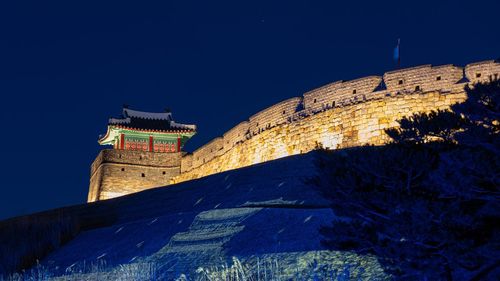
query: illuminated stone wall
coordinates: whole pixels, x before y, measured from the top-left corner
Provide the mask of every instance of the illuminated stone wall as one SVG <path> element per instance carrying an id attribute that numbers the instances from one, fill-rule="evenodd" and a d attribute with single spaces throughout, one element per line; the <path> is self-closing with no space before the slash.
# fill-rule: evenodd
<path id="1" fill-rule="evenodd" d="M 180 174 L 181 153 L 159 153 L 139 151 L 107 149 L 101 151 L 93 163 L 91 167 L 90 187 L 88 195 L 88 202 L 106 199 L 124 195 L 156 187 L 168 185 L 172 178 Z"/>
<path id="2" fill-rule="evenodd" d="M 465 100 L 465 94 L 462 90 L 455 93 L 444 94 L 434 91 L 413 95 L 399 95 L 388 97 L 384 97 L 348 106 L 335 108 L 318 113 L 293 122 L 280 125 L 264 131 L 250 139 L 236 145 L 224 154 L 212 158 L 201 165 L 174 178 L 173 183 L 194 179 L 208 175 L 267 161 L 291 155 L 308 152 L 318 147 L 334 149 L 370 144 L 379 145 L 388 141 L 383 129 L 397 126 L 396 120 L 413 112 L 427 111 L 431 109 L 444 109 L 455 103 Z M 206 158 L 211 156 L 205 153 Z"/>
<path id="3" fill-rule="evenodd" d="M 318 147 L 334 149 L 370 144 L 379 145 L 386 143 L 388 139 L 384 132 L 385 129 L 397 126 L 397 120 L 414 113 L 446 108 L 455 103 L 463 101 L 466 97 L 464 88 L 468 83 L 483 82 L 500 77 L 500 63 L 493 61 L 469 64 L 464 68 L 452 65 L 436 66 L 427 65 L 388 72 L 381 77 L 373 76 L 345 82 L 338 81 L 308 92 L 301 97 L 292 98 L 261 111 L 214 140 L 194 151 L 192 155 L 185 155 L 181 161 L 182 173 L 172 179 L 172 184 L 275 159 L 286 156 L 310 151 Z"/>
<path id="4" fill-rule="evenodd" d="M 500 63 L 493 61 L 486 61 L 468 65 L 464 68 L 451 65 L 435 66 L 427 65 L 387 72 L 382 77 L 372 76 L 349 81 L 338 81 L 307 92 L 303 96 L 291 98 L 265 109 L 257 113 L 228 131 L 222 136 L 214 139 L 191 154 L 171 153 L 167 154 L 157 153 L 114 150 L 103 150 L 92 164 L 91 179 L 88 201 L 92 201 L 114 197 L 151 188 L 203 177 L 208 175 L 276 159 L 285 156 L 308 152 L 319 147 L 334 149 L 357 146 L 368 144 L 379 145 L 386 143 L 388 139 L 384 132 L 385 129 L 397 126 L 396 121 L 413 113 L 447 108 L 454 103 L 463 101 L 466 97 L 464 87 L 469 83 L 483 82 L 500 78 Z"/>

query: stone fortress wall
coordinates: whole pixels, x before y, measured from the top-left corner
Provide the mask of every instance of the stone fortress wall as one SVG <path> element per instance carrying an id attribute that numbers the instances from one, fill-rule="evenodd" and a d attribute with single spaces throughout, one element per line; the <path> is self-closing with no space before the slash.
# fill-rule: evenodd
<path id="1" fill-rule="evenodd" d="M 174 176 L 180 175 L 180 168 L 182 152 L 174 153 L 159 153 L 140 151 L 106 149 L 101 151 L 94 161 L 91 166 L 90 187 L 87 201 L 91 202 L 99 200 L 111 198 L 160 186 L 168 185 Z"/>
<path id="2" fill-rule="evenodd" d="M 305 93 L 301 96 L 288 99 L 256 113 L 247 120 L 240 123 L 221 136 L 214 139 L 191 154 L 179 153 L 159 153 L 138 151 L 107 149 L 101 151 L 91 166 L 90 188 L 88 196 L 88 202 L 111 198 L 152 188 L 198 178 L 212 174 L 260 163 L 295 154 L 305 153 L 320 147 L 334 149 L 358 146 L 367 144 L 380 145 L 389 141 L 384 130 L 398 125 L 397 120 L 414 113 L 447 108 L 454 103 L 462 101 L 466 98 L 464 87 L 469 83 L 483 82 L 500 78 L 500 62 L 486 61 L 468 65 L 464 68 L 451 65 L 435 66 L 427 65 L 388 72 L 381 77 L 372 76 L 349 81 L 338 81 Z"/>
<path id="3" fill-rule="evenodd" d="M 276 104 L 257 113 L 228 131 L 222 136 L 214 139 L 191 154 L 183 156 L 180 161 L 180 175 L 173 177 L 170 183 L 176 183 L 275 159 L 285 156 L 308 152 L 318 147 L 334 149 L 370 144 L 379 145 L 386 143 L 388 139 L 383 130 L 398 125 L 396 121 L 413 113 L 447 108 L 452 104 L 463 101 L 466 97 L 464 89 L 465 85 L 488 81 L 500 78 L 500 63 L 495 60 L 469 64 L 464 68 L 452 65 L 435 66 L 427 65 L 387 72 L 382 77 L 372 76 L 349 81 L 338 81 L 305 93 L 302 97 L 295 97 Z"/>

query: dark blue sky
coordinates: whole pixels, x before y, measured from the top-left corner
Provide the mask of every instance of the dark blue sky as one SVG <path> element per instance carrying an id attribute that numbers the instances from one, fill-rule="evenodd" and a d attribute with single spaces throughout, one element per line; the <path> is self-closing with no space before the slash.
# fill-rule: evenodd
<path id="1" fill-rule="evenodd" d="M 14 0 L 17 6 L 0 5 L 0 82 L 2 134 L 0 140 L 2 151 L 0 210 L 0 219 L 86 201 L 89 178 L 89 166 L 101 148 L 96 142 L 98 135 L 105 132 L 108 117 L 119 114 L 123 103 L 136 109 L 156 111 L 171 107 L 175 121 L 198 124 L 198 132 L 185 149 L 191 151 L 262 109 L 275 103 L 332 81 L 353 79 L 369 75 L 379 75 L 394 68 L 392 54 L 397 38 L 401 38 L 402 66 L 428 64 L 463 64 L 500 57 L 499 1 L 402 1 L 215 1 L 159 1 L 154 5 L 145 1 L 117 2 L 62 1 L 50 4 L 40 1 L 36 4 Z"/>

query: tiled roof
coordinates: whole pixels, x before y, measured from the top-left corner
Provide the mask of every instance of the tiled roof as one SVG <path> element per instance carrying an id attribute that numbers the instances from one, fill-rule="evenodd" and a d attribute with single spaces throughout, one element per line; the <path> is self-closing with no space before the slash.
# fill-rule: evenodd
<path id="1" fill-rule="evenodd" d="M 183 131 L 195 131 L 197 126 L 177 123 L 172 120 L 172 115 L 170 112 L 158 113 L 144 112 L 133 110 L 127 108 L 123 108 L 123 116 L 120 118 L 110 118 L 108 124 L 123 128 L 131 129 L 135 129 L 141 131 L 170 131 L 174 132 Z"/>

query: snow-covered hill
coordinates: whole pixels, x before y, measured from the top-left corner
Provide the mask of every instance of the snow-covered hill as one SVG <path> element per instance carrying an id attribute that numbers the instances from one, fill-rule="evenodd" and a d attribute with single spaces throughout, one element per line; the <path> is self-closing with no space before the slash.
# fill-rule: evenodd
<path id="1" fill-rule="evenodd" d="M 381 279 L 385 276 L 375 257 L 361 256 L 348 252 L 328 252 L 321 243 L 322 237 L 319 232 L 321 225 L 330 225 L 334 217 L 328 201 L 311 185 L 311 178 L 318 176 L 317 161 L 322 155 L 319 151 L 307 154 L 291 157 L 219 174 L 197 180 L 142 192 L 123 197 L 76 207 L 74 211 L 88 220 L 105 222 L 102 226 L 81 232 L 73 239 L 41 260 L 41 266 L 52 274 L 58 275 L 83 271 L 92 271 L 92 267 L 102 267 L 111 272 L 128 264 L 128 269 L 133 265 L 154 264 L 154 272 L 163 279 L 174 279 L 184 274 L 193 276 L 196 270 L 234 264 L 233 256 L 246 267 L 258 267 L 263 273 L 266 264 L 288 276 L 293 276 L 304 270 L 317 271 L 322 267 L 328 266 L 328 272 L 342 272 L 346 270 L 355 275 Z"/>

